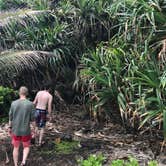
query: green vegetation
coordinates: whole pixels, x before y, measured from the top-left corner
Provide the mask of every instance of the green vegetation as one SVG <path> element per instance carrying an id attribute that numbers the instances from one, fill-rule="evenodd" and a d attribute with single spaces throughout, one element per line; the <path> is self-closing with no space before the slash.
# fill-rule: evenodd
<path id="1" fill-rule="evenodd" d="M 16 93 L 13 89 L 9 88 L 7 88 L 0 86 L 0 115 L 1 115 L 3 116 L 8 114 L 10 108 L 11 102 L 15 99 L 16 95 Z M 6 118 L 2 118 L 0 121 L 2 122 L 6 121 Z"/>
<path id="2" fill-rule="evenodd" d="M 129 157 L 129 161 L 119 160 L 119 159 L 117 160 L 113 160 L 111 165 L 109 166 L 139 166 L 139 164 L 137 160 L 135 158 Z M 149 163 L 148 161 L 148 166 L 158 166 L 157 161 L 150 161 Z"/>
<path id="3" fill-rule="evenodd" d="M 79 142 L 75 141 L 61 141 L 60 143 L 56 143 L 55 145 L 55 149 L 56 153 L 61 154 L 69 154 L 73 152 L 74 150 L 78 148 L 78 146 Z"/>
<path id="4" fill-rule="evenodd" d="M 149 163 L 148 161 L 148 166 L 158 166 L 158 165 L 157 161 L 150 161 Z"/>
<path id="5" fill-rule="evenodd" d="M 99 155 L 91 155 L 87 158 L 89 159 L 81 160 L 78 161 L 78 162 L 80 166 L 102 166 L 103 164 L 104 159 L 105 159 L 103 155 L 101 154 Z M 139 165 L 138 161 L 134 158 L 133 157 L 129 157 L 129 160 L 125 161 L 126 160 L 119 160 L 121 159 L 114 160 L 112 161 L 110 166 L 139 166 Z M 148 166 L 156 166 L 158 165 L 157 162 L 158 161 L 149 161 L 148 164 Z"/>
<path id="6" fill-rule="evenodd" d="M 117 33 L 107 42 L 102 43 L 93 50 L 85 54 L 82 58 L 82 64 L 84 64 L 84 68 L 80 72 L 81 74 L 82 86 L 88 89 L 89 100 L 92 104 L 95 111 L 100 111 L 100 108 L 113 103 L 116 104 L 120 111 L 122 119 L 124 125 L 129 125 L 136 129 L 137 128 L 141 129 L 143 125 L 149 128 L 153 127 L 160 126 L 163 120 L 164 127 L 162 128 L 166 129 L 165 125 L 166 123 L 164 116 L 166 108 L 166 102 L 165 83 L 166 79 L 165 70 L 165 62 L 163 58 L 165 50 L 165 41 L 163 37 L 166 33 L 164 29 L 165 25 L 163 22 L 163 18 L 165 18 L 166 14 L 164 11 L 164 2 L 158 1 L 153 2 L 151 1 L 130 1 L 125 0 L 113 2 L 107 9 L 112 17 L 116 20 L 116 25 L 118 29 Z M 92 98 L 96 100 L 91 101 Z M 166 133 L 165 129 L 164 133 Z"/>
<path id="7" fill-rule="evenodd" d="M 135 158 L 129 157 L 129 161 L 120 160 L 116 160 L 112 161 L 112 162 L 111 166 L 139 166 L 139 164 L 137 160 Z"/>
<path id="8" fill-rule="evenodd" d="M 105 158 L 104 158 L 102 154 L 98 155 L 91 155 L 87 158 L 89 159 L 83 160 L 78 161 L 79 165 L 80 166 L 102 166 L 102 164 Z"/>
<path id="9" fill-rule="evenodd" d="M 1 10 L 10 9 L 10 8 L 12 9 L 16 8 L 16 9 L 20 7 L 30 7 L 37 10 L 41 10 L 48 9 L 49 7 L 49 1 L 47 0 L 0 0 L 0 8 Z"/>
<path id="10" fill-rule="evenodd" d="M 23 1 L 0 0 L 0 9 L 6 10 L 7 9 L 17 8 L 16 12 L 0 13 L 0 64 L 1 62 L 0 71 L 1 75 L 0 80 L 0 84 L 12 87 L 22 84 L 28 85 L 29 89 L 40 88 L 41 82 L 51 80 L 58 88 L 63 90 L 64 96 L 69 99 L 74 98 L 76 102 L 84 104 L 89 111 L 101 116 L 103 112 L 100 110 L 105 110 L 105 114 L 109 115 L 113 111 L 119 111 L 124 126 L 131 126 L 135 129 L 140 130 L 156 128 L 163 129 L 165 140 L 166 138 L 166 64 L 165 54 L 166 52 L 166 12 L 165 8 L 166 4 L 165 0 L 115 0 L 62 0 L 57 2 L 47 0 Z"/>
<path id="11" fill-rule="evenodd" d="M 0 0 L 0 10 L 8 9 L 14 7 L 12 8 L 17 8 L 25 2 L 25 0 Z"/>
<path id="12" fill-rule="evenodd" d="M 45 10 L 49 9 L 49 1 L 47 0 L 28 0 L 26 1 L 28 5 L 28 6 L 34 9 L 39 10 Z"/>
<path id="13" fill-rule="evenodd" d="M 45 154 L 43 155 L 58 154 L 71 154 L 75 152 L 75 149 L 76 151 L 79 147 L 78 148 L 79 142 L 77 141 L 61 141 L 59 142 L 52 142 L 54 143 L 52 148 L 51 149 L 47 149 L 47 147 L 43 147 L 43 151 L 42 149 L 39 153 L 41 155 Z"/>
<path id="14" fill-rule="evenodd" d="M 64 26 L 59 24 L 56 18 L 52 16 L 50 12 L 46 11 L 45 12 L 41 11 L 35 11 L 29 10 L 25 11 L 19 10 L 11 15 L 5 14 L 2 15 L 2 19 L 4 22 L 4 29 L 5 33 L 1 35 L 1 45 L 5 48 L 9 49 L 12 48 L 22 50 L 50 50 L 51 47 L 56 48 L 56 46 L 60 44 L 61 40 L 60 32 L 61 34 L 64 30 Z"/>

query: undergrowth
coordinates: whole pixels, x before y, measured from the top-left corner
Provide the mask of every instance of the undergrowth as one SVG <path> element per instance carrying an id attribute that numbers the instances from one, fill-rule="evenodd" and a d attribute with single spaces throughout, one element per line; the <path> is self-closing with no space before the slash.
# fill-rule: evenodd
<path id="1" fill-rule="evenodd" d="M 56 153 L 61 154 L 69 154 L 73 152 L 74 150 L 74 149 L 78 148 L 78 146 L 79 142 L 77 141 L 63 141 L 59 143 L 55 143 L 55 149 Z"/>
<path id="2" fill-rule="evenodd" d="M 78 162 L 79 166 L 103 166 L 103 165 L 105 158 L 102 154 L 98 154 L 100 155 L 90 155 L 87 159 L 83 160 L 78 160 Z M 132 157 L 128 157 L 128 160 L 120 160 L 122 159 L 113 160 L 110 165 L 111 166 L 140 166 L 139 162 L 137 161 L 138 160 Z M 147 166 L 158 166 L 158 165 L 157 161 L 149 161 Z"/>

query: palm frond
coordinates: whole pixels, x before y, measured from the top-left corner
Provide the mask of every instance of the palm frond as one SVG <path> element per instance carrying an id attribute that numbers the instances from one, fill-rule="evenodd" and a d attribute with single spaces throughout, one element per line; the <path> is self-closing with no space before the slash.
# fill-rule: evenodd
<path id="1" fill-rule="evenodd" d="M 27 10 L 23 9 L 25 10 L 20 9 L 20 10 L 4 12 L 0 12 L 0 27 L 4 27 L 4 26 L 9 24 L 12 20 L 12 22 L 15 21 L 18 23 L 23 23 L 21 22 L 26 21 L 28 22 L 29 18 L 32 22 L 32 20 L 36 20 L 37 22 L 37 18 L 38 18 L 44 15 L 45 17 L 51 13 L 51 11 L 47 10 L 39 10 L 25 9 Z"/>
<path id="2" fill-rule="evenodd" d="M 53 53 L 41 51 L 19 51 L 17 52 L 4 52 L 0 54 L 0 73 L 2 73 L 0 77 L 0 82 L 5 82 L 3 81 L 7 79 L 11 80 L 18 75 L 20 75 L 24 70 L 29 71 L 37 70 L 39 65 L 43 66 L 47 66 L 52 61 L 49 61 L 57 56 Z"/>
<path id="3" fill-rule="evenodd" d="M 63 30 L 63 25 L 59 25 L 55 18 L 50 11 L 35 11 L 31 10 L 25 11 L 20 10 L 14 14 L 10 17 L 6 16 L 3 13 L 2 16 L 3 16 L 1 20 L 0 21 L 0 34 L 1 32 L 0 39 L 0 47 L 3 51 L 4 50 L 12 48 L 23 50 L 21 49 L 30 50 L 48 50 L 48 47 L 52 47 L 53 44 L 58 43 L 59 45 L 59 39 L 57 36 L 61 30 Z"/>

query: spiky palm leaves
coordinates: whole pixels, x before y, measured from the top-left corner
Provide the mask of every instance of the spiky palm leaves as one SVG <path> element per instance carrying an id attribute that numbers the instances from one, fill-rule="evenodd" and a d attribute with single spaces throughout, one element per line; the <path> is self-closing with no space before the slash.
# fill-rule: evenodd
<path id="1" fill-rule="evenodd" d="M 86 47 L 92 44 L 97 43 L 100 41 L 104 40 L 108 40 L 111 36 L 112 35 L 112 31 L 110 30 L 113 22 L 112 18 L 110 17 L 108 13 L 105 9 L 107 7 L 108 1 L 98 0 L 93 0 L 89 1 L 85 0 L 79 0 L 69 1 L 63 0 L 61 1 L 60 1 L 58 10 L 57 10 L 60 16 L 69 23 L 72 28 L 73 34 L 73 36 L 76 36 L 78 40 L 83 40 L 83 41 L 86 46 Z M 95 42 L 90 42 L 93 41 Z"/>
<path id="2" fill-rule="evenodd" d="M 15 9 L 22 8 L 31 8 L 35 10 L 46 10 L 50 7 L 51 3 L 49 0 L 0 0 L 0 9 L 3 10 Z"/>
<path id="3" fill-rule="evenodd" d="M 135 64 L 139 71 L 135 70 L 135 72 L 131 71 L 132 75 L 131 83 L 127 85 L 130 90 L 126 91 L 127 86 L 124 86 L 123 95 L 124 99 L 122 100 L 119 99 L 122 107 L 122 103 L 124 100 L 127 106 L 122 110 L 128 109 L 129 113 L 132 107 L 128 103 L 128 99 L 136 104 L 133 112 L 138 112 L 142 114 L 143 121 L 141 122 L 141 126 L 148 122 L 151 126 L 160 124 L 162 122 L 165 110 L 165 91 L 161 85 L 162 83 L 160 78 L 165 71 L 165 62 L 161 60 L 162 58 L 157 60 L 158 54 L 163 56 L 164 43 L 163 46 L 162 51 L 160 51 L 161 47 L 161 44 L 166 35 L 165 29 L 166 25 L 164 20 L 166 20 L 165 1 L 133 1 L 135 2 L 124 1 L 125 9 L 124 9 L 128 15 L 126 19 L 125 17 L 126 23 L 122 18 L 123 28 L 121 32 L 124 36 L 125 42 L 129 44 L 131 50 L 133 47 L 133 53 L 138 52 L 142 60 L 141 65 Z M 137 90 L 133 92 L 139 96 L 133 98 L 134 95 L 129 94 L 136 88 Z M 144 60 L 147 64 L 143 63 Z M 166 123 L 164 120 L 163 123 Z"/>
<path id="4" fill-rule="evenodd" d="M 66 79 L 68 77 L 65 77 L 66 71 L 74 71 L 75 67 L 78 62 L 78 54 L 82 51 L 81 47 L 82 41 L 78 42 L 78 37 L 74 36 L 75 28 L 71 22 L 67 20 L 73 20 L 68 17 L 65 20 L 63 16 L 60 17 L 60 13 L 59 9 L 54 11 L 40 10 L 34 10 L 36 4 L 43 1 L 47 3 L 48 1 L 44 0 L 32 1 L 30 0 L 26 2 L 31 5 L 32 9 L 24 10 L 18 10 L 15 12 L 1 13 L 1 34 L 0 38 L 1 50 L 15 49 L 17 51 L 17 55 L 19 54 L 18 51 L 26 50 L 41 51 L 41 50 L 53 52 L 56 56 L 50 59 L 51 66 L 44 66 L 43 68 L 47 67 L 51 70 L 56 69 L 59 71 L 53 75 L 47 72 L 47 74 L 41 70 L 38 74 L 32 75 L 33 79 L 37 81 L 37 76 L 40 81 L 41 77 L 51 75 L 51 78 L 55 80 L 60 77 L 63 81 L 68 82 L 67 85 L 71 85 L 70 81 Z M 6 77 L 9 79 L 5 79 L 9 82 L 15 81 L 19 78 L 24 77 L 24 75 L 28 76 L 26 66 L 25 64 L 19 66 L 17 70 L 17 65 L 15 65 L 14 71 L 8 70 L 13 77 Z M 16 64 L 22 63 L 20 55 Z M 15 58 L 11 58 L 11 63 L 16 63 L 15 62 Z M 31 58 L 31 56 L 26 57 L 26 61 L 29 61 Z M 3 78 L 0 80 L 4 80 L 6 72 L 5 74 L 1 76 Z M 3 60 L 9 61 L 10 57 Z M 16 77 L 14 77 L 16 69 L 17 71 Z M 38 66 L 40 69 L 40 64 L 37 62 Z M 73 81 L 74 76 L 70 79 Z M 13 80 L 9 78 L 16 78 Z M 20 71 L 20 66 L 22 67 Z M 35 71 L 37 68 L 34 68 Z M 6 64 L 10 65 L 10 63 Z"/>
<path id="5" fill-rule="evenodd" d="M 64 27 L 63 25 L 59 25 L 58 21 L 56 19 L 52 14 L 50 11 L 34 11 L 30 10 L 26 11 L 19 10 L 19 11 L 9 14 L 11 13 L 1 13 L 0 16 L 1 20 L 0 21 L 1 28 L 0 31 L 1 35 L 0 37 L 1 39 L 0 44 L 1 48 L 5 48 L 10 49 L 10 48 L 19 49 L 43 50 L 47 50 L 51 49 L 54 45 L 59 45 L 60 40 L 60 36 L 56 36 L 63 31 Z"/>
<path id="6" fill-rule="evenodd" d="M 25 0 L 0 0 L 0 10 L 9 10 L 10 8 L 13 9 L 22 8 L 26 6 L 27 6 L 27 4 Z"/>
<path id="7" fill-rule="evenodd" d="M 159 67 L 156 63 L 156 60 L 149 59 L 148 57 L 142 59 L 139 53 L 125 50 L 127 47 L 124 45 L 116 43 L 115 45 L 110 44 L 109 46 L 101 46 L 94 52 L 92 52 L 84 57 L 83 58 L 83 62 L 86 68 L 81 70 L 81 74 L 82 84 L 85 88 L 88 83 L 88 94 L 90 97 L 90 103 L 95 96 L 99 99 L 93 103 L 94 107 L 94 112 L 98 107 L 102 107 L 104 106 L 112 101 L 115 101 L 112 103 L 119 105 L 119 107 L 124 124 L 128 123 L 134 127 L 141 127 L 148 124 L 149 129 L 155 126 L 159 126 L 161 129 L 161 124 L 164 123 L 165 124 L 164 118 L 166 106 L 166 92 L 165 94 L 166 74 L 165 76 L 166 69 L 160 71 Z M 110 107 L 110 112 L 112 109 Z"/>
<path id="8" fill-rule="evenodd" d="M 0 51 L 2 51 L 0 57 L 1 65 L 0 69 L 1 73 L 1 81 L 0 79 L 1 84 L 13 85 L 13 82 L 18 83 L 18 78 L 23 77 L 22 82 L 26 83 L 25 81 L 29 76 L 32 83 L 32 88 L 37 81 L 38 80 L 46 79 L 50 79 L 56 75 L 55 73 L 50 76 L 50 71 L 56 71 L 58 65 L 59 69 L 64 67 L 60 64 L 65 54 L 64 52 L 67 50 L 64 46 L 62 49 L 63 41 L 63 37 L 65 25 L 60 25 L 57 20 L 55 16 L 53 15 L 51 11 L 39 11 L 41 10 L 36 11 L 28 9 L 30 10 L 18 10 L 15 12 L 4 12 L 0 14 L 0 27 L 1 25 L 0 32 L 1 33 L 0 40 Z M 2 52 L 7 49 L 11 49 L 11 51 L 6 53 Z M 42 50 L 52 51 L 50 52 L 42 52 Z M 48 59 L 48 63 L 46 63 Z"/>
<path id="9" fill-rule="evenodd" d="M 114 26 L 119 29 L 118 30 L 119 33 L 117 35 L 121 37 L 132 47 L 136 50 L 141 51 L 143 52 L 146 46 L 150 46 L 154 47 L 157 43 L 158 42 L 162 41 L 166 36 L 166 29 L 165 31 L 166 23 L 165 25 L 166 16 L 165 7 L 166 3 L 165 1 L 155 0 L 147 0 L 149 1 L 143 0 L 139 1 L 135 0 L 134 1 L 122 0 L 117 0 L 119 1 L 114 1 L 114 3 L 107 8 L 108 13 L 118 22 Z"/>
<path id="10" fill-rule="evenodd" d="M 165 104 L 166 96 L 164 89 L 161 85 L 161 78 L 160 78 L 163 73 L 159 71 L 159 70 L 158 66 L 152 62 L 154 61 L 148 62 L 150 60 L 145 60 L 145 63 L 142 63 L 142 65 L 136 65 L 136 62 L 133 67 L 132 64 L 130 64 L 134 70 L 129 71 L 130 73 L 131 74 L 126 77 L 125 76 L 124 86 L 121 87 L 121 92 L 120 90 L 118 101 L 119 99 L 119 105 L 121 109 L 122 113 L 122 115 L 124 118 L 132 112 L 135 112 L 134 116 L 135 115 L 139 115 L 142 119 L 140 124 L 140 128 L 148 122 L 150 127 L 158 125 L 160 126 L 163 119 L 163 112 L 165 108 Z M 133 120 L 133 125 L 134 123 L 134 118 Z"/>
<path id="11" fill-rule="evenodd" d="M 53 48 L 56 49 L 56 53 L 43 52 L 40 50 L 50 50 L 54 45 L 59 45 L 61 37 L 56 36 L 63 30 L 63 26 L 60 26 L 53 15 L 51 11 L 47 10 L 32 10 L 35 9 L 40 9 L 35 7 L 38 2 L 40 7 L 47 4 L 45 3 L 49 1 L 40 0 L 42 1 L 17 1 L 6 1 L 0 0 L 4 3 L 4 7 L 12 2 L 14 9 L 16 4 L 20 8 L 22 3 L 23 3 L 27 6 L 31 7 L 31 9 L 18 9 L 14 11 L 0 12 L 0 50 L 2 53 L 0 55 L 0 61 L 1 65 L 0 70 L 1 74 L 0 83 L 7 86 L 17 86 L 20 84 L 30 85 L 30 87 L 38 87 L 41 85 L 37 82 L 47 79 L 51 79 L 50 72 L 56 71 L 57 61 L 59 63 L 62 51 L 58 46 Z M 6 49 L 13 49 L 7 52 L 2 52 Z M 38 52 L 32 50 L 39 50 Z M 46 9 L 45 7 L 41 9 Z M 30 50 L 32 51 L 26 51 Z"/>

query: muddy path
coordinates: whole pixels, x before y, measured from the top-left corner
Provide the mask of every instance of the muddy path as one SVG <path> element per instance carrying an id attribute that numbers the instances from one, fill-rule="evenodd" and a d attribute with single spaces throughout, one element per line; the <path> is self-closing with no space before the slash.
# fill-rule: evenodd
<path id="1" fill-rule="evenodd" d="M 45 143 L 42 147 L 38 147 L 33 144 L 31 150 L 27 163 L 28 166 L 78 166 L 78 160 L 87 158 L 91 154 L 97 154 L 102 153 L 105 157 L 104 166 L 110 166 L 111 160 L 118 159 L 127 159 L 129 155 L 137 158 L 141 166 L 146 166 L 147 161 L 152 160 L 158 160 L 160 164 L 158 165 L 162 166 L 166 165 L 166 149 L 164 146 L 162 152 L 161 149 L 162 140 L 157 139 L 146 135 L 140 135 L 130 134 L 121 126 L 117 124 L 110 122 L 106 123 L 101 127 L 97 125 L 92 121 L 88 119 L 83 117 L 80 113 L 81 108 L 79 105 L 69 106 L 68 111 L 55 111 L 53 117 L 52 121 L 47 123 L 47 127 L 45 135 Z M 0 133 L 1 135 L 0 139 L 4 138 L 4 144 L 1 140 L 1 146 L 6 145 L 8 153 L 10 159 L 12 156 L 12 148 L 10 144 L 10 138 L 8 137 L 6 132 L 7 124 L 2 124 L 0 128 Z M 0 166 L 4 166 L 4 154 L 2 146 L 0 151 Z M 8 165 L 13 166 L 12 159 Z M 21 154 L 20 159 L 21 161 Z"/>

